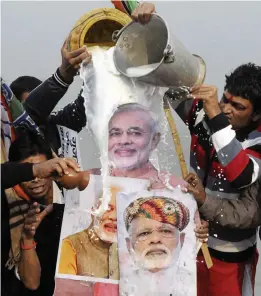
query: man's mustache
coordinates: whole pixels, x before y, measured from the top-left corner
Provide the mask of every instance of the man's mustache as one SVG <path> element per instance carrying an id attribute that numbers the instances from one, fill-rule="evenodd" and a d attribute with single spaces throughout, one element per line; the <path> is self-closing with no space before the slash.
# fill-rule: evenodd
<path id="1" fill-rule="evenodd" d="M 153 248 L 155 249 L 150 249 L 146 254 L 146 256 L 149 255 L 157 253 L 162 253 L 167 254 L 166 250 L 165 250 L 161 248 Z"/>
<path id="2" fill-rule="evenodd" d="M 106 227 L 114 229 L 117 229 L 117 221 L 105 220 L 107 221 L 102 221 L 103 226 Z"/>
<path id="3" fill-rule="evenodd" d="M 171 253 L 169 249 L 164 245 L 159 245 L 161 246 L 155 246 L 146 248 L 142 253 L 142 255 L 144 258 L 149 255 L 152 255 L 154 253 L 159 253 L 161 252 L 167 255 L 170 255 Z"/>
<path id="4" fill-rule="evenodd" d="M 122 152 L 123 151 L 138 152 L 137 149 L 132 148 L 130 147 L 125 146 L 117 148 L 114 150 L 114 153 Z"/>

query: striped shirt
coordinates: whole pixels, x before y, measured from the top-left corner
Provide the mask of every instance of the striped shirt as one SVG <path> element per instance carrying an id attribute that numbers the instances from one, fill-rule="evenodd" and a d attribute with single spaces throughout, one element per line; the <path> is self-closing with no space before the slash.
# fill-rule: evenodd
<path id="1" fill-rule="evenodd" d="M 170 100 L 170 102 L 178 114 L 188 127 L 191 134 L 191 151 L 190 160 L 191 170 L 198 174 L 205 188 L 207 194 L 210 196 L 229 199 L 236 199 L 239 197 L 240 189 L 248 186 L 255 182 L 261 174 L 261 124 L 255 129 L 234 131 L 226 116 L 222 113 L 210 120 L 207 117 L 204 111 L 202 101 L 196 100 L 184 100 L 180 102 Z M 256 241 L 256 229 L 239 230 L 222 227 L 216 223 L 210 223 L 210 228 L 209 247 L 213 256 L 229 262 L 237 262 L 246 260 L 255 247 Z"/>

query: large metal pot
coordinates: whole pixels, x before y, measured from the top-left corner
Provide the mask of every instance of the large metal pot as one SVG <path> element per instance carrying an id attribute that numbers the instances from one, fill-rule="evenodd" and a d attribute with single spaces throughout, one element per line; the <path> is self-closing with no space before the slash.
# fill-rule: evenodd
<path id="1" fill-rule="evenodd" d="M 144 25 L 137 22 L 133 21 L 118 31 L 114 32 L 114 41 L 117 41 L 114 52 L 114 63 L 119 72 L 128 77 L 136 78 L 141 81 L 149 83 L 157 86 L 172 87 L 186 86 L 190 87 L 202 84 L 204 80 L 206 71 L 206 66 L 204 60 L 200 57 L 196 55 L 192 55 L 175 36 L 171 35 L 166 23 L 158 14 L 153 14 L 149 22 Z"/>

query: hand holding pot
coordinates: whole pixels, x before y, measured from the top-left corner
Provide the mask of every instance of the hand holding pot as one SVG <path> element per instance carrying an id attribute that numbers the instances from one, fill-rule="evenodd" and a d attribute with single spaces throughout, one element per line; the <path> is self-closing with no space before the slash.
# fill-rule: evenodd
<path id="1" fill-rule="evenodd" d="M 191 93 L 194 99 L 198 99 L 203 101 L 204 106 L 204 110 L 210 120 L 216 116 L 221 113 L 221 111 L 218 100 L 218 93 L 217 88 L 216 86 L 204 85 L 199 86 L 201 87 L 192 88 L 192 89 Z"/>
<path id="2" fill-rule="evenodd" d="M 85 64 L 89 63 L 91 59 L 91 54 L 88 52 L 86 44 L 80 48 L 73 51 L 69 51 L 68 48 L 68 37 L 65 41 L 61 50 L 62 60 L 61 66 L 59 68 L 59 72 L 62 77 L 66 82 L 70 83 L 72 82 L 74 77 L 77 73 L 79 69 L 82 62 Z"/>
<path id="3" fill-rule="evenodd" d="M 80 191 L 85 189 L 89 183 L 89 179 L 90 173 L 87 171 L 80 171 L 80 167 L 73 158 L 60 158 L 53 152 L 54 158 L 45 162 L 40 163 L 33 166 L 34 176 L 41 178 L 51 177 L 56 180 L 66 189 L 73 189 L 78 188 Z"/>
<path id="4" fill-rule="evenodd" d="M 61 177 L 57 178 L 57 181 L 66 189 L 73 189 L 77 188 L 81 191 L 85 189 L 88 185 L 90 177 L 90 173 L 87 171 L 83 171 L 77 172 L 74 170 L 69 168 L 68 170 L 69 172 L 68 174 Z"/>
<path id="5" fill-rule="evenodd" d="M 45 161 L 39 163 L 35 163 L 33 166 L 33 173 L 34 177 L 41 178 L 46 178 L 50 177 L 68 175 L 70 170 L 71 171 L 80 172 L 80 168 L 78 164 L 76 163 L 74 159 L 68 158 L 63 158 L 55 157 L 55 158 Z"/>
<path id="6" fill-rule="evenodd" d="M 131 17 L 136 21 L 142 24 L 145 24 L 149 22 L 153 13 L 155 13 L 155 5 L 151 3 L 145 2 L 140 4 L 133 10 Z"/>

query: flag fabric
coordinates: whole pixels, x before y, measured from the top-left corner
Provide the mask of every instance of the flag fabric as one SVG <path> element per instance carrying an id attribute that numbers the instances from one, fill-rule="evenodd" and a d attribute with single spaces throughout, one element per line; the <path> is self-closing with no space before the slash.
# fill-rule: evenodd
<path id="1" fill-rule="evenodd" d="M 115 8 L 129 15 L 131 15 L 133 11 L 138 5 L 139 4 L 138 1 L 134 0 L 126 1 L 119 1 L 115 0 L 117 1 L 110 1 L 113 3 Z"/>

